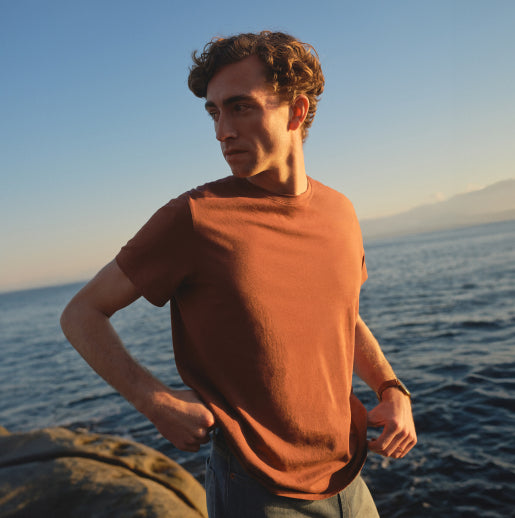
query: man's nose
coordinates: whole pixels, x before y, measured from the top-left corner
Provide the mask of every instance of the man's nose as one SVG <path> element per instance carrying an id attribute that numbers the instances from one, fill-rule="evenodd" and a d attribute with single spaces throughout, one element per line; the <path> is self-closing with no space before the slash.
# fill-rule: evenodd
<path id="1" fill-rule="evenodd" d="M 228 139 L 236 137 L 236 131 L 229 117 L 221 113 L 220 114 L 218 120 L 216 124 L 216 137 L 220 142 L 224 142 Z"/>

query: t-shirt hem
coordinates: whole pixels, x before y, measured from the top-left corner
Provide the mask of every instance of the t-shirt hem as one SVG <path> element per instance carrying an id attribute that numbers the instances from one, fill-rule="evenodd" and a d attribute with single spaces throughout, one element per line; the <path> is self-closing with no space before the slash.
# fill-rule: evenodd
<path id="1" fill-rule="evenodd" d="M 365 449 L 363 453 L 355 458 L 360 460 L 350 460 L 351 464 L 357 463 L 356 464 L 357 469 L 348 479 L 347 483 L 338 489 L 331 491 L 320 493 L 301 493 L 293 491 L 287 491 L 280 489 L 269 489 L 272 493 L 278 496 L 303 500 L 322 500 L 330 498 L 339 493 L 352 483 L 360 473 L 366 461 L 367 455 L 367 450 Z M 346 469 L 350 466 L 347 466 L 343 469 Z"/>

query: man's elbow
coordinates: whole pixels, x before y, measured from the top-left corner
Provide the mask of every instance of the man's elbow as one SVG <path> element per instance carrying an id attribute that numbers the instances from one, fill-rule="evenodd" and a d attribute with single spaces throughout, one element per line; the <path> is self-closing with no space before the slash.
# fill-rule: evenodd
<path id="1" fill-rule="evenodd" d="M 61 329 L 68 340 L 73 344 L 73 340 L 76 335 L 86 327 L 93 322 L 94 316 L 98 313 L 88 300 L 79 292 L 67 305 L 61 314 L 60 321 Z"/>
<path id="2" fill-rule="evenodd" d="M 78 313 L 76 300 L 72 299 L 67 305 L 63 311 L 60 317 L 60 325 L 63 332 L 67 339 L 70 340 L 70 337 L 77 322 L 77 317 Z"/>

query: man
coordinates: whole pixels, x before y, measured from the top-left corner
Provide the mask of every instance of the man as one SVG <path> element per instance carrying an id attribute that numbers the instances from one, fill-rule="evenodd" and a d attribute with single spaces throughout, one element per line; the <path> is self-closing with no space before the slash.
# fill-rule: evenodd
<path id="1" fill-rule="evenodd" d="M 160 209 L 110 263 L 74 297 L 62 315 L 62 327 L 69 340 L 94 369 L 155 424 L 160 433 L 180 449 L 196 451 L 213 436 L 212 453 L 207 466 L 206 487 L 210 516 L 237 517 L 286 516 L 378 516 L 370 494 L 359 474 L 366 456 L 366 410 L 352 393 L 352 372 L 356 372 L 378 395 L 380 402 L 368 415 L 369 425 L 385 427 L 379 437 L 367 444 L 372 451 L 394 458 L 403 457 L 416 443 L 409 393 L 397 378 L 358 312 L 360 287 L 367 275 L 359 226 L 351 203 L 342 195 L 306 176 L 303 147 L 325 81 L 314 49 L 285 34 L 264 32 L 211 41 L 200 56 L 195 54 L 188 85 L 195 95 L 206 98 L 205 108 L 214 121 L 215 133 L 233 175 L 187 192 Z M 112 315 L 142 295 L 157 306 L 170 301 L 175 360 L 184 382 L 191 390 L 172 390 L 141 367 L 128 353 L 108 321 Z"/>

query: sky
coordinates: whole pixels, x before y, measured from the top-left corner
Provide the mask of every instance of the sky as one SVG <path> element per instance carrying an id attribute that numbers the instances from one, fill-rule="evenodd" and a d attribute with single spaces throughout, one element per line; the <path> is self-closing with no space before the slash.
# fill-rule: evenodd
<path id="1" fill-rule="evenodd" d="M 0 0 L 0 292 L 84 280 L 105 265 L 159 207 L 188 189 L 230 174 L 201 101 L 186 88 L 192 50 L 200 49 L 213 37 L 266 29 L 285 31 L 315 46 L 320 57 L 327 84 L 305 147 L 307 174 L 349 196 L 361 220 L 393 214 L 515 176 L 515 3 L 511 0 L 452 0 L 270 1 L 247 1 L 81 0 Z"/>

